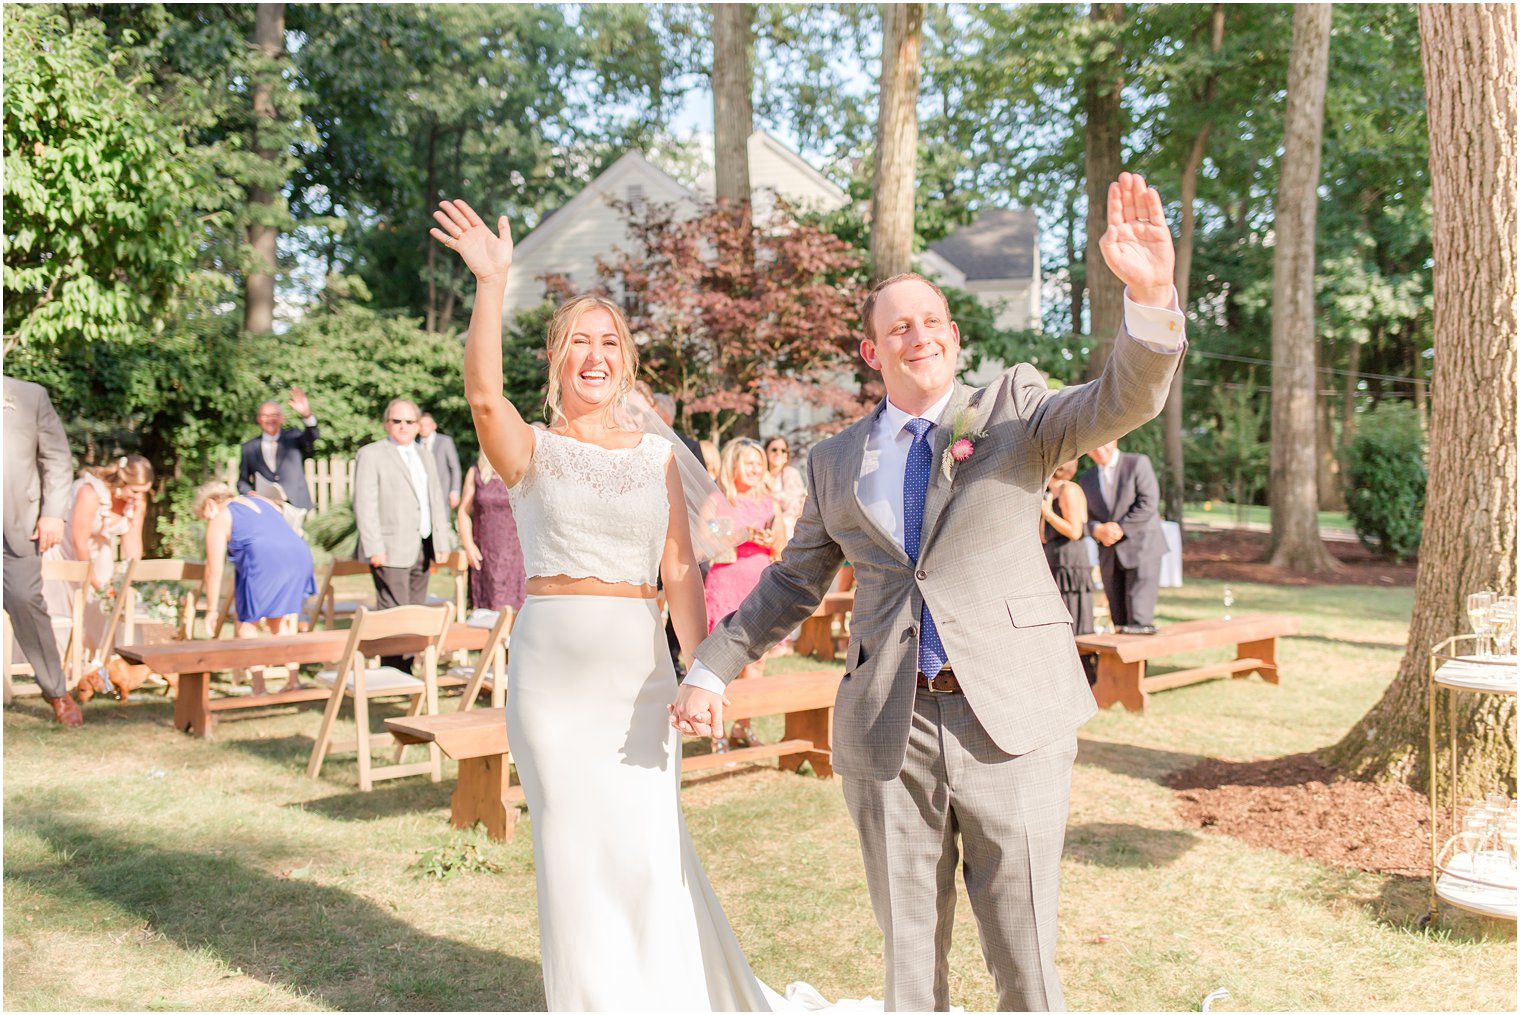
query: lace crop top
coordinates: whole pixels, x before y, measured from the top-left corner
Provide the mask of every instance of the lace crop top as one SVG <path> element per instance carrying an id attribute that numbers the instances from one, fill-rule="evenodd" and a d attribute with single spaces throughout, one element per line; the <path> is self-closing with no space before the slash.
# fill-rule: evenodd
<path id="1" fill-rule="evenodd" d="M 673 445 L 655 435 L 645 434 L 640 443 L 630 448 L 610 449 L 535 428 L 535 450 L 525 475 L 509 492 L 528 578 L 564 575 L 573 578 L 594 578 L 613 583 L 655 585 L 665 544 L 670 511 L 665 472 Z"/>

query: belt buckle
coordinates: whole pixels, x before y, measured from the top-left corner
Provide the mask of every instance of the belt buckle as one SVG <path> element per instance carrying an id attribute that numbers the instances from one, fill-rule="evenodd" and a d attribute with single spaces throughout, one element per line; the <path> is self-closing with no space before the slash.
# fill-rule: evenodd
<path id="1" fill-rule="evenodd" d="M 935 687 L 935 681 L 941 676 L 947 673 L 947 668 L 942 668 L 939 674 L 932 678 L 925 675 L 925 681 L 927 690 L 932 694 L 936 694 L 943 693 L 948 694 L 953 692 L 949 688 L 941 690 Z"/>

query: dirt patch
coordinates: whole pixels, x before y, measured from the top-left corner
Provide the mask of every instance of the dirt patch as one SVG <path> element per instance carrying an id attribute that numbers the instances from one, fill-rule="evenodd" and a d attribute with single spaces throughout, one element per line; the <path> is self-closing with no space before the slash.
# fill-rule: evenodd
<path id="1" fill-rule="evenodd" d="M 1389 586 L 1414 586 L 1416 571 L 1415 562 L 1399 564 L 1373 554 L 1359 543 L 1328 540 L 1325 545 L 1342 566 L 1341 571 L 1299 575 L 1263 562 L 1271 538 L 1267 533 L 1244 530 L 1188 530 L 1185 536 L 1183 547 L 1185 573 L 1189 576 L 1217 580 L 1287 585 L 1331 584 Z"/>
<path id="2" fill-rule="evenodd" d="M 1192 826 L 1226 834 L 1255 846 L 1267 847 L 1329 864 L 1383 874 L 1422 876 L 1429 872 L 1429 798 L 1410 787 L 1345 779 L 1307 753 L 1259 761 L 1235 762 L 1207 759 L 1166 779 L 1175 791 L 1179 815 Z"/>

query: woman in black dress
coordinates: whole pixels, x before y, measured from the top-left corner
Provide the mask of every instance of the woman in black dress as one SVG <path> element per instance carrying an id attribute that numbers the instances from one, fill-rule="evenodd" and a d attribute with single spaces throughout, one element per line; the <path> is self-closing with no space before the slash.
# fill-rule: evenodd
<path id="1" fill-rule="evenodd" d="M 1058 467 L 1047 484 L 1047 494 L 1041 505 L 1041 538 L 1047 560 L 1059 591 L 1073 619 L 1075 635 L 1094 633 L 1092 570 L 1086 547 L 1082 541 L 1088 516 L 1086 497 L 1079 485 L 1071 480 L 1076 473 L 1077 461 L 1071 460 Z"/>

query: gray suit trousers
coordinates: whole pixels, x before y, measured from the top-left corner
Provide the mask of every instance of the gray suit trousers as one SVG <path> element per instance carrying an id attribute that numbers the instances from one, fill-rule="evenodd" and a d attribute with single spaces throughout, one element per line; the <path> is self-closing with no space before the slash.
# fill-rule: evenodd
<path id="1" fill-rule="evenodd" d="M 8 543 L 4 554 L 3 603 L 5 612 L 10 615 L 17 643 L 26 659 L 33 668 L 36 680 L 44 697 L 50 700 L 65 697 L 67 686 L 52 625 L 44 602 L 41 580 L 41 558 L 35 555 L 21 556 L 12 554 Z"/>
<path id="2" fill-rule="evenodd" d="M 873 909 L 885 938 L 886 979 L 885 1004 L 887 1011 L 947 1011 L 949 1004 L 948 959 L 955 902 L 954 872 L 960 862 L 987 963 L 997 988 L 999 1011 L 1064 1011 L 1064 998 L 1054 960 L 1057 929 L 1059 865 L 1063 847 L 1076 738 L 1074 731 L 1023 755 L 1008 756 L 994 744 L 961 695 L 917 691 L 905 763 L 899 777 L 887 782 L 844 777 L 844 796 L 860 837 Z"/>

